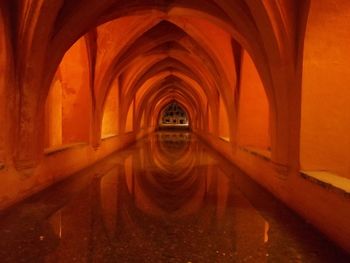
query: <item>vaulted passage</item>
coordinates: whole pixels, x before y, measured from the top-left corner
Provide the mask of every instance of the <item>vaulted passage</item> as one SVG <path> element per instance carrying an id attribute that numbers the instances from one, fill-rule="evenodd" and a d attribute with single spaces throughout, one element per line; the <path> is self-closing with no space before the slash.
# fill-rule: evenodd
<path id="1" fill-rule="evenodd" d="M 311 259 L 311 249 L 324 250 L 317 240 L 308 249 L 298 240 L 305 251 L 296 250 L 308 261 L 333 262 L 341 253 L 334 246 L 350 252 L 350 114 L 350 78 L 350 37 L 350 2 L 342 0 L 267 0 L 263 1 L 243 0 L 73 0 L 3 0 L 0 4 L 0 207 L 5 217 L 10 210 L 41 191 L 46 191 L 48 200 L 55 199 L 55 185 L 79 172 L 88 181 L 91 172 L 102 182 L 108 177 L 108 165 L 95 166 L 98 162 L 119 164 L 125 168 L 125 175 L 115 172 L 115 176 L 126 182 L 131 199 L 125 203 L 127 209 L 136 208 L 147 215 L 144 219 L 162 214 L 167 218 L 159 231 L 176 229 L 171 218 L 183 210 L 199 218 L 201 213 L 209 212 L 203 219 L 222 217 L 228 221 L 227 213 L 239 213 L 240 202 L 235 207 L 234 172 L 218 171 L 207 184 L 217 188 L 216 198 L 201 183 L 206 174 L 215 173 L 202 143 L 231 163 L 233 170 L 238 169 L 260 186 L 256 193 L 266 190 L 333 242 L 334 259 L 326 251 Z M 113 238 L 125 237 L 126 254 L 138 251 L 131 237 L 133 230 L 118 230 Z M 112 214 L 119 210 L 106 205 L 100 209 L 107 210 L 107 219 L 97 213 L 90 220 L 106 221 L 105 227 L 119 217 Z M 174 260 L 201 261 L 208 251 L 199 244 L 188 252 L 200 258 L 178 258 L 173 252 Z M 239 235 L 242 243 L 250 241 L 250 231 L 238 235 L 239 228 L 228 231 L 227 240 L 231 245 Z M 139 152 L 121 164 L 122 149 Z M 197 185 L 210 199 L 200 198 L 191 189 Z M 280 232 L 282 245 L 288 246 L 289 234 Z M 268 223 L 272 224 L 260 209 L 251 208 Z M 146 192 L 130 188 L 138 180 Z M 110 198 L 126 198 L 126 193 L 118 191 Z M 203 234 L 208 239 L 215 239 L 208 227 Z M 204 170 L 196 169 L 195 178 L 191 174 L 198 161 Z M 144 252 L 154 260 L 168 261 L 158 256 Z M 286 261 L 300 259 L 288 252 Z M 100 199 L 93 194 L 90 201 L 97 205 Z M 218 183 L 221 172 L 228 184 Z M 47 216 L 60 212 L 58 204 Z M 52 235 L 57 236 L 56 223 L 52 223 Z M 147 165 L 156 166 L 153 174 L 147 170 Z M 126 148 L 139 141 L 140 148 Z M 155 139 L 154 134 L 161 131 L 162 139 Z M 158 241 L 168 238 L 159 232 Z M 255 255 L 251 245 L 246 254 Z M 194 210 L 191 197 L 199 207 Z M 110 249 L 122 257 L 122 251 Z M 237 255 L 237 261 L 248 259 Z M 246 218 L 254 226 L 254 218 Z M 270 235 L 268 243 L 276 242 Z M 201 245 L 216 243 L 208 240 Z M 207 200 L 217 200 L 215 206 Z M 40 209 L 40 202 L 33 209 Z M 96 230 L 93 235 L 103 234 Z M 117 159 L 108 159 L 111 154 Z"/>

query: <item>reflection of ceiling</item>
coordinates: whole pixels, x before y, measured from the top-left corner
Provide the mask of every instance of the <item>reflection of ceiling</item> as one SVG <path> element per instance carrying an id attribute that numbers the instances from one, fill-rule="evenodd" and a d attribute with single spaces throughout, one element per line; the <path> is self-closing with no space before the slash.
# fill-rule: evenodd
<path id="1" fill-rule="evenodd" d="M 194 153 L 198 148 L 198 141 L 193 140 L 190 133 L 163 132 L 154 135 L 150 141 L 141 141 L 146 151 L 141 157 L 144 160 L 141 162 L 148 166 L 134 171 L 135 189 L 138 189 L 138 193 L 134 193 L 141 198 L 135 198 L 141 203 L 147 199 L 148 207 L 152 205 L 156 210 L 162 213 L 177 215 L 183 213 L 187 206 L 193 203 L 202 202 L 205 190 L 206 175 L 207 173 L 200 165 L 202 161 L 201 156 Z M 150 213 L 152 209 L 148 208 L 146 213 Z M 200 195 L 201 199 L 196 200 Z"/>

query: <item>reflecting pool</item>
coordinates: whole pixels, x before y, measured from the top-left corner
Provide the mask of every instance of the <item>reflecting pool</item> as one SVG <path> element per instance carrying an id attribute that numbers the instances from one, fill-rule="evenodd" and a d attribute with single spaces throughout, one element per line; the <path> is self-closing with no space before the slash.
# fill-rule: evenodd
<path id="1" fill-rule="evenodd" d="M 159 132 L 139 141 L 130 147 L 111 156 L 95 165 L 25 201 L 2 214 L 0 220 L 0 262 L 190 262 L 350 262 L 349 256 L 336 247 L 311 227 L 236 168 L 205 145 L 193 134 L 186 132 Z"/>

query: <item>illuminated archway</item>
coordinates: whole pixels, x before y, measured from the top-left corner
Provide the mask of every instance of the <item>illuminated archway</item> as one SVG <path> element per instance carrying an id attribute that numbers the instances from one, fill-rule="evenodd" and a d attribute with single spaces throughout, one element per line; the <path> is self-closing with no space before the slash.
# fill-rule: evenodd
<path id="1" fill-rule="evenodd" d="M 158 128 L 161 129 L 189 129 L 190 125 L 188 114 L 185 109 L 182 108 L 180 104 L 175 101 L 173 101 L 165 107 L 161 112 L 159 119 Z"/>

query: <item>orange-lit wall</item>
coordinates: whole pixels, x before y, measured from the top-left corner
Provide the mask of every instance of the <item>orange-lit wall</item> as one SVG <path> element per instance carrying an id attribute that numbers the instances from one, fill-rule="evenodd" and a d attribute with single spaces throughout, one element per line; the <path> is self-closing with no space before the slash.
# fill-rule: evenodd
<path id="1" fill-rule="evenodd" d="M 231 42 L 231 36 L 226 32 L 219 27 L 215 26 L 209 22 L 203 19 L 186 19 L 186 31 L 196 35 L 201 42 L 206 45 L 205 47 L 209 49 L 216 55 L 218 60 L 217 62 L 222 67 L 221 69 L 226 73 L 222 75 L 226 77 L 229 85 L 233 86 L 236 80 L 236 75 L 231 73 L 235 71 Z M 215 41 L 211 40 L 215 39 Z"/>
<path id="2" fill-rule="evenodd" d="M 220 104 L 219 129 L 219 136 L 223 138 L 228 141 L 230 140 L 229 119 L 227 114 L 226 107 L 223 100 L 221 96 L 220 97 Z"/>
<path id="3" fill-rule="evenodd" d="M 134 119 L 134 101 L 133 101 L 130 106 L 129 109 L 126 120 L 125 128 L 125 132 L 128 133 L 128 132 L 132 132 L 134 128 L 133 126 L 135 125 L 133 125 Z"/>
<path id="4" fill-rule="evenodd" d="M 239 145 L 257 148 L 267 149 L 270 147 L 269 126 L 269 107 L 267 97 L 262 83 L 256 68 L 249 54 L 245 51 L 243 55 L 241 79 L 238 122 L 238 135 L 237 139 Z"/>
<path id="5" fill-rule="evenodd" d="M 143 111 L 140 124 L 141 129 L 142 128 L 146 127 L 145 126 L 145 114 Z"/>
<path id="6" fill-rule="evenodd" d="M 1 164 L 5 157 L 5 130 L 1 129 L 0 132 L 0 162 Z M 6 120 L 5 119 L 4 100 L 2 99 L 0 99 L 0 115 L 1 115 L 0 119 L 0 123 L 5 123 Z M 0 85 L 0 97 L 3 95 L 4 91 L 1 87 L 1 83 Z"/>
<path id="7" fill-rule="evenodd" d="M 5 92 L 6 74 L 6 70 L 7 56 L 5 51 L 7 50 L 6 45 L 5 33 L 5 29 L 3 23 L 2 16 L 0 16 L 0 123 L 2 124 L 6 123 L 6 119 L 5 118 L 6 114 L 5 109 L 6 97 Z M 2 162 L 5 157 L 5 129 L 1 124 L 0 133 L 0 163 L 3 163 Z"/>
<path id="8" fill-rule="evenodd" d="M 213 115 L 209 107 L 207 107 L 206 120 L 207 121 L 206 126 L 207 130 L 209 133 L 213 133 L 214 131 Z"/>
<path id="9" fill-rule="evenodd" d="M 350 2 L 345 0 L 339 1 L 318 0 L 311 2 L 311 7 L 306 32 L 304 58 L 304 65 L 302 91 L 301 149 L 301 169 L 306 170 L 326 170 L 345 177 L 350 178 L 350 95 L 350 39 L 349 35 L 350 29 Z"/>
<path id="10" fill-rule="evenodd" d="M 11 99 L 6 93 L 6 86 L 9 75 L 9 68 L 7 63 L 9 63 L 9 54 L 7 53 L 8 47 L 6 38 L 5 25 L 3 19 L 2 13 L 0 11 L 0 164 L 5 160 L 6 152 L 5 147 L 6 149 L 6 142 L 10 139 L 5 137 L 7 137 L 7 133 L 10 129 L 10 123 L 6 119 L 6 113 L 9 108 L 8 106 Z M 7 123 L 9 125 L 4 125 Z"/>
<path id="11" fill-rule="evenodd" d="M 51 147 L 58 146 L 62 144 L 62 83 L 60 79 L 56 76 L 51 86 L 48 96 L 46 100 L 45 111 L 45 148 Z"/>
<path id="12" fill-rule="evenodd" d="M 115 81 L 109 93 L 105 103 L 103 118 L 102 125 L 102 138 L 104 137 L 118 134 L 119 124 L 119 88 L 117 84 L 117 81 Z"/>
<path id="13" fill-rule="evenodd" d="M 64 57 L 59 67 L 61 75 L 62 85 L 62 143 L 65 144 L 77 142 L 85 142 L 89 141 L 89 134 L 91 114 L 91 100 L 89 84 L 89 70 L 87 53 L 84 38 L 81 38 L 71 47 Z"/>

